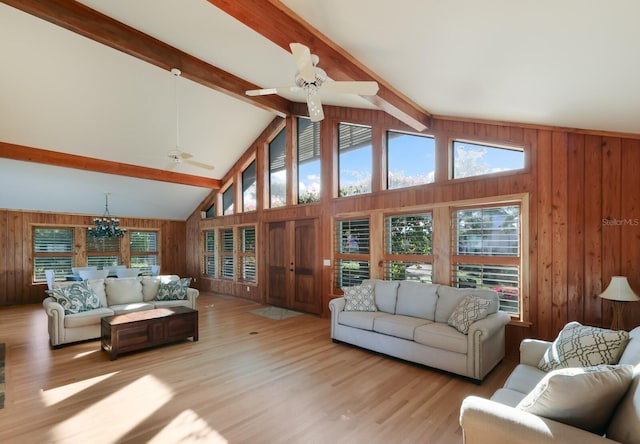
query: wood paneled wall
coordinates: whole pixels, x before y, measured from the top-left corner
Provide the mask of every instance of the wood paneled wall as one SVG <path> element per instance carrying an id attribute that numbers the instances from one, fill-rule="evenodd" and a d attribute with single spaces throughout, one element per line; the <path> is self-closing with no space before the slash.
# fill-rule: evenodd
<path id="1" fill-rule="evenodd" d="M 526 336 L 552 340 L 566 322 L 573 320 L 592 325 L 609 326 L 611 321 L 611 305 L 598 297 L 613 275 L 625 275 L 636 292 L 640 294 L 640 175 L 634 172 L 640 163 L 640 136 L 581 131 L 559 128 L 453 120 L 434 118 L 432 128 L 423 133 L 436 136 L 437 162 L 441 167 L 435 183 L 402 190 L 380 191 L 380 185 L 375 183 L 371 194 L 334 200 L 327 191 L 336 187 L 332 173 L 336 168 L 336 126 L 339 121 L 372 125 L 374 137 L 374 172 L 376 155 L 381 156 L 382 136 L 387 129 L 411 131 L 401 123 L 386 114 L 376 111 L 326 107 L 321 129 L 323 172 L 323 193 L 321 203 L 264 210 L 259 191 L 258 211 L 252 213 L 202 220 L 198 209 L 188 221 L 188 252 L 200 251 L 202 229 L 255 221 L 261 230 L 264 222 L 317 216 L 322 223 L 322 258 L 332 258 L 331 221 L 336 214 L 442 203 L 526 193 L 529 197 L 528 238 L 528 288 L 523 289 L 528 301 L 528 323 L 509 325 L 507 333 L 509 355 L 516 358 L 519 341 Z M 449 143 L 453 138 L 497 144 L 520 145 L 525 147 L 526 165 L 524 172 L 499 174 L 489 177 L 450 181 L 444 174 L 449 156 Z M 273 132 L 274 123 L 248 149 L 244 157 L 257 156 L 259 179 L 265 160 L 265 148 Z M 246 298 L 245 288 L 204 277 L 201 288 L 226 292 Z M 327 305 L 333 294 L 332 267 L 322 267 L 322 285 L 324 316 L 329 316 Z M 625 314 L 626 329 L 640 325 L 640 302 L 629 304 Z M 201 273 L 202 254 L 188 260 L 188 274 Z M 239 161 L 222 182 L 233 180 L 239 183 L 243 162 Z M 259 285 L 249 298 L 264 302 L 263 286 Z M 265 270 L 264 258 L 259 258 L 259 269 Z M 288 128 L 293 130 L 295 120 L 287 119 Z M 205 203 L 210 204 L 216 197 L 214 192 Z M 258 275 L 267 280 L 263 272 Z"/>
<path id="2" fill-rule="evenodd" d="M 5 210 L 0 210 L 0 306 L 34 303 L 43 301 L 46 283 L 33 283 L 33 247 L 31 243 L 31 231 L 33 226 L 88 226 L 92 224 L 93 216 Z M 122 226 L 130 229 L 146 229 L 159 230 L 160 234 L 159 253 L 161 257 L 161 273 L 166 274 L 176 274 L 185 277 L 187 268 L 185 261 L 187 256 L 186 235 L 186 223 L 181 221 L 136 219 L 132 218 L 120 218 Z"/>

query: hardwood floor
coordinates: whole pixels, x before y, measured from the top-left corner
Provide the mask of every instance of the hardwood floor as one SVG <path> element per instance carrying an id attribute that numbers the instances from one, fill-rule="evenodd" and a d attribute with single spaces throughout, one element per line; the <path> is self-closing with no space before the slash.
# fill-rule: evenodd
<path id="1" fill-rule="evenodd" d="M 204 442 L 223 443 L 458 443 L 462 441 L 458 420 L 460 402 L 468 395 L 490 396 L 504 381 L 515 364 L 505 361 L 500 364 L 480 386 L 461 378 L 331 341 L 329 320 L 307 315 L 274 321 L 248 312 L 261 306 L 250 301 L 203 292 L 198 300 L 201 339 L 123 355 L 113 362 L 100 348 L 99 340 L 75 344 L 56 350 L 49 349 L 45 313 L 40 305 L 19 306 L 0 309 L 0 342 L 6 343 L 6 407 L 0 410 L 0 443 L 178 443 Z"/>

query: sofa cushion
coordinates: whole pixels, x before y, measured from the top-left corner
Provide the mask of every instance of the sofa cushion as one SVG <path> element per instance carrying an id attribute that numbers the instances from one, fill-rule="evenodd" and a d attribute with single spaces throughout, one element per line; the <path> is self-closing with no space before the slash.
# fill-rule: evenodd
<path id="1" fill-rule="evenodd" d="M 411 281 L 401 281 L 398 290 L 398 296 L 396 306 L 396 314 L 421 318 L 433 321 L 435 318 L 435 312 L 438 299 L 437 289 L 440 286 L 436 284 L 427 284 Z"/>
<path id="2" fill-rule="evenodd" d="M 487 311 L 487 315 L 497 312 L 499 307 L 499 303 L 498 294 L 491 290 L 471 288 L 457 288 L 445 286 L 438 287 L 438 301 L 436 309 L 435 318 L 435 322 L 447 323 L 451 315 L 460 302 L 468 295 L 472 295 L 490 300 L 491 303 Z"/>
<path id="3" fill-rule="evenodd" d="M 538 365 L 541 370 L 546 371 L 562 368 L 617 364 L 620 357 L 629 339 L 629 334 L 625 331 L 618 331 L 582 325 L 576 321 L 566 324 L 557 337 L 542 357 Z"/>
<path id="4" fill-rule="evenodd" d="M 108 306 L 143 302 L 142 285 L 139 277 L 131 277 L 129 278 L 109 278 L 105 279 L 105 288 L 108 302 Z"/>
<path id="5" fill-rule="evenodd" d="M 445 323 L 439 323 L 437 322 L 417 327 L 414 332 L 414 341 L 428 346 L 458 353 L 466 354 L 468 349 L 468 337 Z"/>
<path id="6" fill-rule="evenodd" d="M 547 373 L 534 366 L 519 363 L 511 373 L 504 384 L 504 388 L 522 393 L 524 395 L 530 393 L 543 378 Z"/>
<path id="7" fill-rule="evenodd" d="M 465 335 L 468 334 L 469 328 L 476 321 L 486 318 L 488 314 L 488 310 L 491 303 L 489 300 L 471 295 L 467 295 L 457 306 L 448 320 L 448 325 L 452 326 Z"/>
<path id="8" fill-rule="evenodd" d="M 344 311 L 363 311 L 368 312 L 377 311 L 374 298 L 374 287 L 370 284 L 360 284 L 362 285 L 347 287 L 343 287 L 342 289 L 344 293 L 345 305 Z"/>
<path id="9" fill-rule="evenodd" d="M 395 314 L 399 282 L 390 280 L 368 279 L 361 282 L 364 284 L 370 284 L 374 286 L 374 298 L 377 309 L 390 314 Z"/>
<path id="10" fill-rule="evenodd" d="M 518 409 L 599 434 L 603 434 L 606 426 L 616 406 L 627 390 L 632 379 L 633 367 L 629 365 L 619 366 L 604 366 L 559 369 L 549 372 L 523 400 L 517 405 Z"/>
<path id="11" fill-rule="evenodd" d="M 178 300 L 185 300 L 187 297 L 187 289 L 191 282 L 191 278 L 184 278 L 174 281 L 164 282 L 160 282 L 159 289 L 155 300 L 159 301 Z"/>
<path id="12" fill-rule="evenodd" d="M 432 322 L 425 319 L 400 315 L 392 315 L 386 314 L 379 317 L 375 318 L 374 323 L 373 330 L 380 333 L 410 340 L 414 340 L 414 330 L 418 327 Z"/>
<path id="13" fill-rule="evenodd" d="M 100 300 L 94 291 L 87 281 L 80 281 L 67 286 L 61 286 L 50 291 L 50 295 L 62 306 L 66 315 L 75 314 L 102 307 Z"/>
<path id="14" fill-rule="evenodd" d="M 154 303 L 144 302 L 136 302 L 132 303 L 118 304 L 108 307 L 113 310 L 115 315 L 128 313 L 133 312 L 149 310 L 155 308 Z"/>
<path id="15" fill-rule="evenodd" d="M 338 313 L 338 323 L 343 325 L 366 330 L 373 330 L 374 320 L 378 317 L 384 314 L 380 312 L 354 312 L 342 311 Z"/>
<path id="16" fill-rule="evenodd" d="M 109 308 L 104 307 L 64 316 L 64 328 L 72 328 L 88 326 L 99 324 L 102 317 L 106 316 L 110 316 L 114 314 L 114 311 Z"/>

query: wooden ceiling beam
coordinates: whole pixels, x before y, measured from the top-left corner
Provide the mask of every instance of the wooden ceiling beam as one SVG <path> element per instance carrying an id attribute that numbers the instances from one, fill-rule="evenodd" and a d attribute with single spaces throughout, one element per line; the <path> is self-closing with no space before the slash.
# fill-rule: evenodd
<path id="1" fill-rule="evenodd" d="M 63 167 L 86 170 L 109 174 L 187 185 L 215 190 L 220 189 L 221 181 L 216 179 L 133 165 L 82 156 L 13 144 L 0 142 L 0 157 L 15 160 L 33 162 Z"/>
<path id="2" fill-rule="evenodd" d="M 373 80 L 378 82 L 380 89 L 376 96 L 362 96 L 385 112 L 393 116 L 418 131 L 422 131 L 428 128 L 431 122 L 431 115 L 390 85 L 390 84 L 359 62 L 352 56 L 308 23 L 278 0 L 207 0 L 212 4 L 284 49 L 290 51 L 289 43 L 296 42 L 307 45 L 320 59 L 322 68 L 335 80 Z"/>
<path id="3" fill-rule="evenodd" d="M 255 89 L 259 87 L 137 30 L 96 11 L 76 1 L 62 0 L 0 0 L 5 4 L 81 35 L 159 67 L 168 71 L 174 68 L 181 69 L 183 77 L 243 101 L 275 113 L 282 117 L 288 115 L 291 102 L 277 95 L 248 97 L 245 93 L 246 90 Z"/>

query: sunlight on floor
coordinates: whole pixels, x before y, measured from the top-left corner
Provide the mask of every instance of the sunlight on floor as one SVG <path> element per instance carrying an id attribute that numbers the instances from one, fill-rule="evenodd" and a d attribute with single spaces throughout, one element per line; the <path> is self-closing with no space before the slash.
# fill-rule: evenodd
<path id="1" fill-rule="evenodd" d="M 52 406 L 69 398 L 105 380 L 118 373 L 119 372 L 113 372 L 107 374 L 73 383 L 47 390 L 41 390 L 41 394 L 42 400 L 45 406 L 48 407 Z"/>
<path id="2" fill-rule="evenodd" d="M 102 351 L 99 349 L 93 349 L 95 350 L 90 350 L 85 352 L 79 353 L 74 356 L 73 359 L 77 359 L 85 357 L 94 353 L 97 353 Z"/>
<path id="3" fill-rule="evenodd" d="M 229 443 L 226 439 L 216 431 L 210 428 L 206 421 L 201 418 L 192 410 L 186 410 L 173 420 L 149 442 L 153 444 L 172 443 L 200 443 L 223 444 Z"/>
<path id="4" fill-rule="evenodd" d="M 102 398 L 89 407 L 75 414 L 65 421 L 58 424 L 51 432 L 52 441 L 64 441 L 73 436 L 82 436 L 86 442 L 115 442 L 119 440 L 171 400 L 173 396 L 172 390 L 153 376 L 146 375 L 112 393 L 106 394 L 103 388 L 97 389 L 94 396 Z M 105 425 L 108 425 L 108 437 L 104 435 Z M 85 393 L 83 397 L 91 397 L 91 393 Z M 59 408 L 74 408 L 70 405 Z"/>

